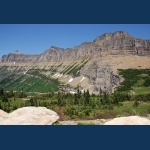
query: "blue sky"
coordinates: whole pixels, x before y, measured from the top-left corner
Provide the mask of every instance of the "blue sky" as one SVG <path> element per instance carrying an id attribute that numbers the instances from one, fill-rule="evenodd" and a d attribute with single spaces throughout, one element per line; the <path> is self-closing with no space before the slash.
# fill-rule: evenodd
<path id="1" fill-rule="evenodd" d="M 150 24 L 0 24 L 0 57 L 5 54 L 8 54 L 15 51 L 16 50 L 18 50 L 23 53 L 28 54 L 40 54 L 51 47 L 52 46 L 57 46 L 63 48 L 71 48 L 75 46 L 79 45 L 84 42 L 88 42 L 92 41 L 99 36 L 105 33 L 109 32 L 113 32 L 122 30 L 127 32 L 131 35 L 137 37 L 145 39 L 150 39 Z"/>

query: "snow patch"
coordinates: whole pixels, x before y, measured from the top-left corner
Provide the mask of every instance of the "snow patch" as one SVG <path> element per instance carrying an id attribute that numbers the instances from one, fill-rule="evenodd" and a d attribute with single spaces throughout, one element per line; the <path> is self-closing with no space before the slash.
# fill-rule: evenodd
<path id="1" fill-rule="evenodd" d="M 58 74 L 54 77 L 58 78 L 60 75 L 61 74 Z"/>
<path id="2" fill-rule="evenodd" d="M 57 76 L 58 74 L 57 72 L 54 76 L 53 74 L 53 77 Z"/>
<path id="3" fill-rule="evenodd" d="M 62 77 L 64 75 L 62 74 L 61 73 L 59 77 Z"/>
<path id="4" fill-rule="evenodd" d="M 70 92 L 71 94 L 75 94 L 77 92 L 71 91 Z"/>
<path id="5" fill-rule="evenodd" d="M 24 72 L 25 75 L 32 67 L 31 68 Z"/>
<path id="6" fill-rule="evenodd" d="M 73 78 L 72 78 L 68 81 L 69 83 L 73 81 Z"/>
<path id="7" fill-rule="evenodd" d="M 84 93 L 84 90 L 81 90 L 82 93 Z"/>
<path id="8" fill-rule="evenodd" d="M 64 78 L 67 78 L 68 76 L 69 75 L 65 75 Z"/>
<path id="9" fill-rule="evenodd" d="M 60 77 L 64 75 L 62 74 L 56 73 L 53 77 L 59 78 Z"/>
<path id="10" fill-rule="evenodd" d="M 23 73 L 26 74 L 28 72 L 26 71 Z"/>
<path id="11" fill-rule="evenodd" d="M 86 78 L 84 77 L 79 81 L 81 82 Z"/>

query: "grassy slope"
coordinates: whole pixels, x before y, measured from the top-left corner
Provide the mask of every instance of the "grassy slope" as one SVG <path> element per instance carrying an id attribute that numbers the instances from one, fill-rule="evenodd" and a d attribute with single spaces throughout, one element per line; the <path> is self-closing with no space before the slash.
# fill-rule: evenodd
<path id="1" fill-rule="evenodd" d="M 133 91 L 138 94 L 146 94 L 150 93 L 150 87 L 133 87 Z"/>
<path id="2" fill-rule="evenodd" d="M 125 70 L 119 69 L 119 74 L 122 75 L 125 80 L 121 83 L 121 88 L 118 88 L 119 92 L 130 92 L 128 91 L 132 90 L 137 94 L 145 94 L 150 93 L 150 86 L 148 87 L 146 87 L 143 85 L 146 80 L 146 79 L 150 78 L 150 69 L 127 69 Z"/>
<path id="3" fill-rule="evenodd" d="M 12 72 L 8 74 L 5 78 L 1 78 L 0 82 L 0 86 L 4 88 L 4 89 L 9 91 L 13 90 L 15 91 L 24 90 L 26 92 L 42 92 L 57 91 L 59 83 L 57 79 L 53 79 L 49 77 L 47 77 L 40 72 L 45 71 L 45 69 L 30 69 L 26 75 L 25 76 L 20 68 L 19 67 L 18 71 L 16 67 L 14 71 L 13 69 Z M 8 70 L 6 69 L 4 70 L 8 72 Z"/>

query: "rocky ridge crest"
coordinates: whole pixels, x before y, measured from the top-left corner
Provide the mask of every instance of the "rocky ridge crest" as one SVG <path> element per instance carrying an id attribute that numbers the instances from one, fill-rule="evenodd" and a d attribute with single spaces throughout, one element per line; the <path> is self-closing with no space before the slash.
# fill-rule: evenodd
<path id="1" fill-rule="evenodd" d="M 126 54 L 143 56 L 150 55 L 150 40 L 145 40 L 138 38 L 133 37 L 128 34 L 127 32 L 121 31 L 117 31 L 113 33 L 106 33 L 98 37 L 92 42 L 85 42 L 80 45 L 75 47 L 71 49 L 64 49 L 52 46 L 50 49 L 41 54 L 39 61 L 44 60 L 44 61 L 51 60 L 58 60 L 71 59 L 75 59 L 86 56 L 97 55 L 102 56 L 104 52 L 105 53 L 113 55 L 117 55 L 121 54 L 126 55 Z"/>
<path id="2" fill-rule="evenodd" d="M 30 66 L 32 61 L 34 63 L 31 65 L 37 65 L 43 62 L 43 67 L 46 65 L 50 65 L 59 62 L 59 64 L 63 63 L 67 61 L 72 64 L 78 60 L 88 60 L 88 64 L 87 62 L 81 69 L 79 75 L 82 75 L 88 78 L 90 83 L 93 87 L 93 91 L 94 93 L 98 93 L 100 88 L 104 91 L 108 93 L 112 93 L 117 86 L 118 86 L 121 79 L 118 75 L 114 73 L 112 67 L 111 61 L 110 59 L 108 65 L 106 61 L 108 59 L 107 55 L 108 56 L 118 57 L 119 55 L 126 56 L 138 56 L 136 57 L 143 56 L 150 56 L 150 40 L 145 40 L 131 36 L 127 32 L 121 31 L 117 31 L 113 33 L 106 33 L 96 38 L 94 41 L 90 42 L 85 42 L 78 46 L 72 47 L 74 48 L 69 48 L 65 49 L 54 46 L 50 47 L 50 48 L 39 55 L 28 55 L 22 54 L 18 51 L 16 51 L 7 55 L 4 55 L 1 60 L 2 63 L 13 62 L 18 62 L 19 64 L 24 63 L 28 63 Z M 66 69 L 70 64 L 65 64 Z M 116 65 L 118 65 L 122 62 L 118 62 L 118 64 Z"/>
<path id="3" fill-rule="evenodd" d="M 127 54 L 143 56 L 150 55 L 150 40 L 145 40 L 131 36 L 127 32 L 121 31 L 117 31 L 113 33 L 106 33 L 102 35 L 97 37 L 93 42 L 85 42 L 80 45 L 73 48 L 69 48 L 65 49 L 54 46 L 52 46 L 47 50 L 40 55 L 28 55 L 22 54 L 17 51 L 13 53 L 11 53 L 2 57 L 1 62 L 21 62 L 38 61 L 59 61 L 69 59 L 77 59 L 81 57 L 94 55 L 98 55 L 100 56 L 104 54 L 102 53 L 112 54 L 110 55 Z"/>

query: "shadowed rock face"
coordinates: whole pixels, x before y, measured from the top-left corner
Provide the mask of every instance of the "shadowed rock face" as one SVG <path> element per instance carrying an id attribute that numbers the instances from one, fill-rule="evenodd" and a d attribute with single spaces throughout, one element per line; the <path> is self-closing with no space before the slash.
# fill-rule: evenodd
<path id="1" fill-rule="evenodd" d="M 4 111 L 3 114 L 3 115 L 0 116 L 0 125 L 50 125 L 57 121 L 59 118 L 59 117 L 56 112 L 55 112 L 44 107 L 23 107 L 25 108 L 20 108 L 11 113 L 7 114 L 4 114 Z"/>

